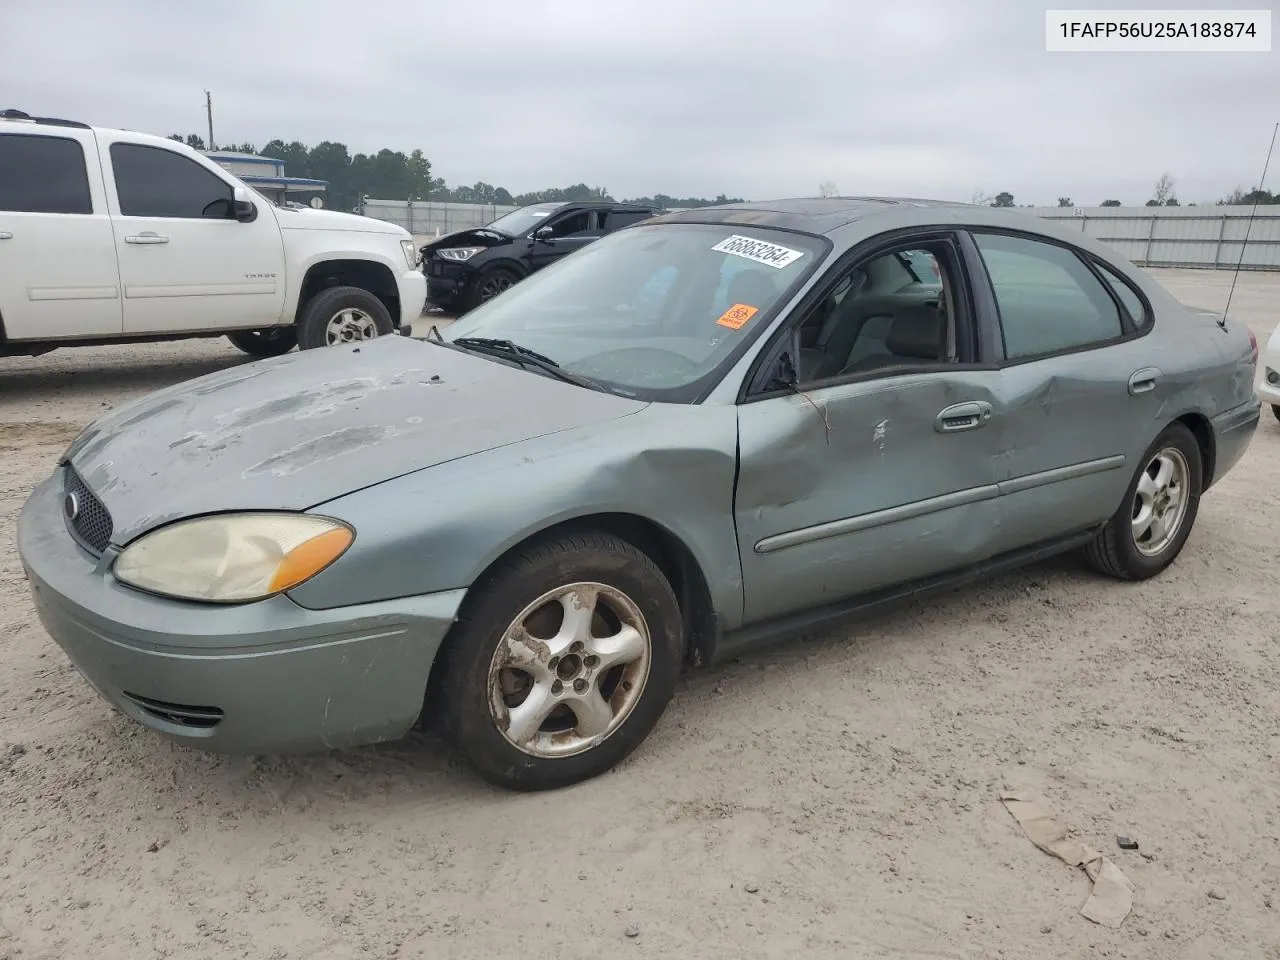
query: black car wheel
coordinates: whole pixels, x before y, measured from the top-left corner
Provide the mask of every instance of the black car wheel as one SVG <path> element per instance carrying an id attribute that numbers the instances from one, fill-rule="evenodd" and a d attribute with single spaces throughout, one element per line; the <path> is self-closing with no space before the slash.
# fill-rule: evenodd
<path id="1" fill-rule="evenodd" d="M 670 584 L 654 561 L 632 544 L 600 531 L 564 536 L 518 552 L 475 586 L 441 655 L 433 685 L 443 733 L 467 764 L 492 784 L 527 791 L 564 787 L 600 775 L 627 757 L 652 731 L 673 695 L 682 664 L 683 638 L 681 611 Z"/>
<path id="2" fill-rule="evenodd" d="M 520 278 L 511 269 L 503 267 L 491 267 L 482 271 L 473 284 L 471 297 L 467 309 L 472 309 L 504 292 L 518 282 Z"/>
<path id="3" fill-rule="evenodd" d="M 252 356 L 262 358 L 278 356 L 289 352 L 297 343 L 297 330 L 293 327 L 276 327 L 259 330 L 239 331 L 226 335 L 231 343 L 243 352 Z"/>
<path id="4" fill-rule="evenodd" d="M 1273 414 L 1274 414 L 1277 420 L 1280 420 L 1280 405 L 1272 405 Z"/>
<path id="5" fill-rule="evenodd" d="M 1086 557 L 1094 568 L 1107 575 L 1126 580 L 1143 580 L 1157 575 L 1174 561 L 1183 547 L 1194 524 L 1203 487 L 1203 463 L 1199 445 L 1190 430 L 1181 423 L 1173 423 L 1162 432 L 1144 454 L 1140 467 L 1130 484 L 1121 507 L 1086 551 Z"/>

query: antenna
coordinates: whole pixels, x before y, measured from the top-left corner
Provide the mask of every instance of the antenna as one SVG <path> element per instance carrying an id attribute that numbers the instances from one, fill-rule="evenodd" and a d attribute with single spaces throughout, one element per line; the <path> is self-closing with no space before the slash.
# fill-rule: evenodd
<path id="1" fill-rule="evenodd" d="M 1247 223 L 1245 235 L 1240 254 L 1233 276 L 1229 293 L 1222 317 L 1218 322 L 1219 327 L 1226 328 L 1227 315 L 1244 258 L 1246 254 L 1249 238 L 1274 148 L 1278 131 L 1280 131 L 1280 123 L 1273 125 L 1273 133 L 1260 180 L 1254 192 L 1254 199 L 1252 207 Z"/>

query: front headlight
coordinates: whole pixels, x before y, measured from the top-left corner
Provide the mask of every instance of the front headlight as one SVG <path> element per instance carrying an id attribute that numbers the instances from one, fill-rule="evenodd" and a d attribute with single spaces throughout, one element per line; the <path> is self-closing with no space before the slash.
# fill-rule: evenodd
<path id="1" fill-rule="evenodd" d="M 436 251 L 437 255 L 443 259 L 458 262 L 462 262 L 467 260 L 486 249 L 485 247 L 474 247 L 447 248 Z"/>
<path id="2" fill-rule="evenodd" d="M 414 241 L 411 239 L 401 240 L 402 249 L 408 265 L 411 270 L 418 265 L 419 254 Z"/>
<path id="3" fill-rule="evenodd" d="M 260 513 L 213 516 L 180 522 L 145 535 L 126 548 L 115 561 L 112 571 L 118 580 L 137 589 L 173 598 L 218 603 L 234 603 L 260 600 L 290 590 L 327 568 L 346 551 L 354 539 L 354 530 L 337 520 L 305 514 Z"/>

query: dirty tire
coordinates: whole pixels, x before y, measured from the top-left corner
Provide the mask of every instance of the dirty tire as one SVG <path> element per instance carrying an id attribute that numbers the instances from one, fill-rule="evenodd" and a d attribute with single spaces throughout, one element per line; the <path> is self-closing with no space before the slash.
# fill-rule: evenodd
<path id="1" fill-rule="evenodd" d="M 493 266 L 484 269 L 475 279 L 466 305 L 467 310 L 474 309 L 519 282 L 520 276 L 512 269 L 501 266 Z"/>
<path id="2" fill-rule="evenodd" d="M 299 349 L 306 350 L 329 346 L 328 331 L 330 321 L 343 310 L 359 311 L 372 319 L 378 336 L 390 335 L 394 330 L 394 324 L 390 313 L 382 301 L 371 293 L 361 288 L 350 286 L 335 286 L 318 291 L 306 304 L 297 322 Z"/>
<path id="3" fill-rule="evenodd" d="M 653 559 L 631 544 L 607 533 L 590 531 L 556 537 L 518 550 L 487 574 L 472 590 L 440 656 L 438 682 L 433 682 L 440 733 L 462 760 L 488 782 L 507 789 L 530 791 L 560 788 L 604 774 L 628 756 L 652 731 L 673 695 L 682 664 L 683 644 L 681 610 L 669 583 Z M 490 705 L 490 669 L 503 636 L 524 609 L 552 590 L 588 580 L 624 593 L 642 615 L 650 637 L 647 678 L 627 717 L 600 742 L 569 756 L 536 756 L 514 745 L 499 728 Z"/>
<path id="4" fill-rule="evenodd" d="M 1180 423 L 1173 423 L 1163 430 L 1143 455 L 1120 508 L 1093 542 L 1086 547 L 1085 555 L 1090 565 L 1103 574 L 1119 579 L 1135 581 L 1148 579 L 1160 573 L 1174 561 L 1181 551 L 1194 525 L 1203 488 L 1203 462 L 1199 446 L 1194 436 L 1186 426 Z M 1188 468 L 1187 505 L 1177 529 L 1167 544 L 1158 553 L 1149 556 L 1138 550 L 1131 526 L 1138 486 L 1154 458 L 1162 452 L 1171 448 L 1181 454 Z"/>
<path id="5" fill-rule="evenodd" d="M 297 330 L 292 327 L 277 327 L 260 330 L 237 331 L 226 335 L 231 343 L 243 352 L 252 356 L 263 358 L 282 355 L 293 349 L 297 344 Z"/>

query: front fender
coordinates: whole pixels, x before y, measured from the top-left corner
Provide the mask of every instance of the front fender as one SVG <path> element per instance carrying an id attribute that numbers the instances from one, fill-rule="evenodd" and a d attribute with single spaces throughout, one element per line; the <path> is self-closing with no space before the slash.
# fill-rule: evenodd
<path id="1" fill-rule="evenodd" d="M 319 230 L 285 230 L 285 247 L 288 284 L 283 316 L 291 318 L 296 315 L 304 279 L 311 268 L 323 262 L 342 260 L 360 260 L 372 262 L 389 269 L 398 287 L 400 275 L 408 270 L 398 237 L 389 234 L 348 232 L 336 234 L 339 243 L 335 244 L 335 234 Z"/>
<path id="2" fill-rule="evenodd" d="M 338 563 L 290 594 L 302 606 L 319 609 L 470 587 L 491 564 L 516 545 L 562 522 L 603 514 L 629 514 L 650 521 L 677 537 L 688 549 L 706 579 L 717 616 L 729 630 L 741 623 L 742 577 L 733 513 L 737 421 L 734 407 L 653 405 L 629 416 L 477 454 L 404 476 L 316 507 L 315 511 L 347 521 L 357 530 L 356 542 Z"/>

